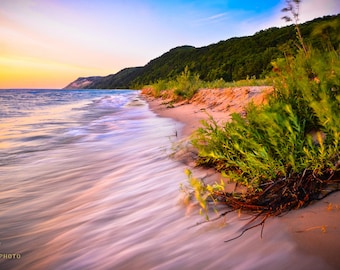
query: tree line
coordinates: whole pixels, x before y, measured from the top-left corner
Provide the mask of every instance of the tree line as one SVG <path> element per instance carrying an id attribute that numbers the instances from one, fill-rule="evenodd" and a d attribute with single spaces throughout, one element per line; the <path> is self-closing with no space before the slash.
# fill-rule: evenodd
<path id="1" fill-rule="evenodd" d="M 203 47 L 197 48 L 190 46 L 182 46 L 174 48 L 157 58 L 152 60 L 144 66 L 124 69 L 118 73 L 98 78 L 92 83 L 86 86 L 86 88 L 116 88 L 139 89 L 143 86 L 157 82 L 159 80 L 169 80 L 175 78 L 181 74 L 186 66 L 194 74 L 199 74 L 200 79 L 204 81 L 213 81 L 221 79 L 227 82 L 242 80 L 250 77 L 259 79 L 264 78 L 271 72 L 272 68 L 271 62 L 277 59 L 296 55 L 298 48 L 294 29 L 294 25 L 283 27 L 274 27 L 260 31 L 251 36 L 237 37 L 233 38 Z M 304 36 L 305 43 L 314 48 L 322 51 L 331 48 L 340 48 L 339 40 L 340 26 L 340 14 L 332 16 L 327 16 L 310 21 L 300 25 L 301 34 Z"/>

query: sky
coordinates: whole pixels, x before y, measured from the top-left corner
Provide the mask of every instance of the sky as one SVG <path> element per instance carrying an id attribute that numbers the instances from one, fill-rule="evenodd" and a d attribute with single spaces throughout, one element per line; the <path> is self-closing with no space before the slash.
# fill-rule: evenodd
<path id="1" fill-rule="evenodd" d="M 169 1 L 151 0 L 0 0 L 0 89 L 13 88 L 62 88 L 79 77 L 96 76 L 104 76 L 115 73 L 126 67 L 143 66 L 153 59 L 178 46 L 187 45 L 198 47 L 206 46 L 233 37 L 252 35 L 258 31 L 277 26 L 289 25 L 280 18 L 284 15 L 280 10 L 286 6 L 285 0 L 263 0 L 259 1 L 249 0 L 173 0 Z M 303 0 L 300 9 L 300 23 L 319 17 L 340 14 L 340 0 Z"/>

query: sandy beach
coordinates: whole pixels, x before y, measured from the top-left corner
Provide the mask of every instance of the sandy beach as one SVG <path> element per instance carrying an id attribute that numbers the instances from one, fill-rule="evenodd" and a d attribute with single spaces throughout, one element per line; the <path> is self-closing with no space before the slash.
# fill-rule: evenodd
<path id="1" fill-rule="evenodd" d="M 244 114 L 244 106 L 251 101 L 257 105 L 266 102 L 266 96 L 272 91 L 272 87 L 243 87 L 239 88 L 215 89 L 201 89 L 193 98 L 190 102 L 181 102 L 169 105 L 170 100 L 164 99 L 156 99 L 146 95 L 142 95 L 148 102 L 150 109 L 160 116 L 170 118 L 183 123 L 183 128 L 176 131 L 180 140 L 187 141 L 190 136 L 195 130 L 201 126 L 201 119 L 208 119 L 210 114 L 220 125 L 229 120 L 232 112 Z M 292 211 L 281 217 L 279 219 L 291 236 L 296 242 L 300 250 L 305 253 L 320 258 L 328 263 L 331 269 L 339 269 L 340 263 L 340 257 L 338 253 L 340 246 L 340 192 L 335 192 L 322 200 L 315 202 L 307 207 L 299 210 Z M 176 157 L 184 162 L 190 169 L 194 169 L 194 150 L 190 148 L 187 153 L 181 153 Z M 210 173 L 212 181 L 218 180 L 220 176 L 215 173 Z"/>

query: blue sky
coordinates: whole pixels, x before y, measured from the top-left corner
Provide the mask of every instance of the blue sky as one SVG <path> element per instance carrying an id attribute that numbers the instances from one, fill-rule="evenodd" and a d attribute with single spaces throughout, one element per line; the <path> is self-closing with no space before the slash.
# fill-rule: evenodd
<path id="1" fill-rule="evenodd" d="M 237 0 L 209 0 L 205 1 L 183 0 L 162 1 L 158 0 L 48 0 L 0 0 L 0 88 L 41 87 L 60 88 L 80 76 L 105 75 L 115 73 L 126 67 L 141 66 L 171 49 L 183 45 L 204 46 L 237 36 L 251 35 L 260 30 L 275 26 L 288 25 L 280 18 L 284 15 L 279 11 L 286 5 L 284 0 L 241 1 Z M 303 0 L 301 6 L 301 22 L 322 16 L 340 13 L 339 0 Z"/>

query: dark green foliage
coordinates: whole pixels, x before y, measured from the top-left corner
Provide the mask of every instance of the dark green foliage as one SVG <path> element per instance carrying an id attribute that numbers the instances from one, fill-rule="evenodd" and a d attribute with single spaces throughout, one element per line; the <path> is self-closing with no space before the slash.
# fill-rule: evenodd
<path id="1" fill-rule="evenodd" d="M 172 80 L 181 74 L 186 66 L 195 74 L 200 74 L 200 79 L 207 82 L 212 82 L 221 79 L 227 82 L 243 80 L 248 77 L 263 78 L 270 73 L 272 68 L 271 62 L 281 57 L 295 55 L 300 45 L 296 40 L 296 35 L 294 30 L 295 25 L 279 28 L 275 27 L 260 31 L 252 36 L 244 37 L 236 37 L 200 48 L 196 48 L 191 46 L 183 46 L 172 49 L 168 52 L 153 60 L 143 67 L 124 70 L 116 74 L 107 76 L 102 78 L 88 88 L 132 88 L 139 89 L 143 86 L 162 80 Z M 339 48 L 339 44 L 340 15 L 320 18 L 300 25 L 301 34 L 304 38 L 305 44 L 310 45 L 317 49 L 334 48 Z"/>
<path id="2" fill-rule="evenodd" d="M 261 31 L 252 36 L 245 37 L 233 38 L 204 47 L 196 48 L 189 46 L 179 47 L 171 50 L 160 57 L 149 62 L 144 68 L 142 74 L 133 81 L 141 85 L 146 85 L 151 83 L 160 79 L 166 80 L 175 78 L 188 66 L 191 72 L 200 74 L 200 79 L 204 81 L 214 81 L 221 78 L 226 82 L 242 80 L 254 76 L 257 78 L 262 78 L 269 74 L 272 68 L 271 62 L 280 57 L 284 57 L 284 55 L 295 55 L 300 45 L 296 42 L 295 25 L 279 28 L 272 28 Z M 335 48 L 339 48 L 339 39 L 334 37 L 339 34 L 338 28 L 334 27 L 340 20 L 340 15 L 316 19 L 300 25 L 300 30 L 306 44 L 310 44 L 317 49 L 323 49 L 325 45 L 320 39 L 320 35 L 314 30 L 325 24 L 333 24 L 332 27 L 324 27 L 331 38 L 324 37 L 328 44 Z"/>
<path id="3" fill-rule="evenodd" d="M 146 65 L 143 68 L 141 75 L 136 78 L 133 83 L 141 85 L 146 85 L 159 80 L 166 80 L 174 78 L 182 73 L 186 66 L 192 71 L 192 67 L 190 61 L 192 54 L 196 49 L 191 46 L 182 46 L 170 50 L 170 51 L 157 58 L 152 60 Z"/>
<path id="4" fill-rule="evenodd" d="M 142 69 L 142 67 L 134 67 L 132 68 L 126 68 L 122 70 L 115 74 L 106 76 L 107 77 L 101 77 L 101 79 L 97 80 L 90 84 L 86 86 L 86 89 L 129 89 L 131 86 L 131 81 L 137 77 L 140 73 Z"/>

